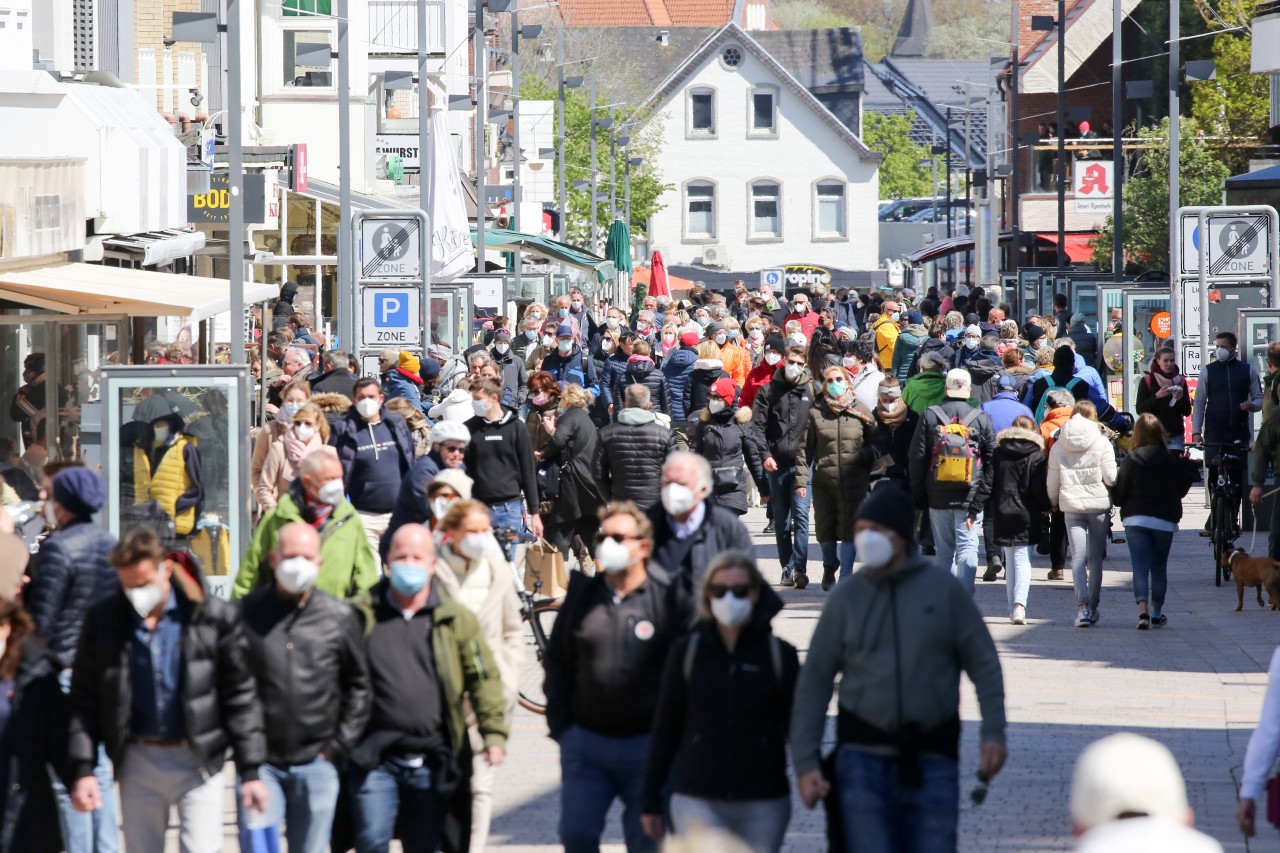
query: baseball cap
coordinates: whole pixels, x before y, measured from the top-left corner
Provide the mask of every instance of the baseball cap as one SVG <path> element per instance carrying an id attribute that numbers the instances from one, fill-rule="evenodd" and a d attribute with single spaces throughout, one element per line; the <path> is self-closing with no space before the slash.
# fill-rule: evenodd
<path id="1" fill-rule="evenodd" d="M 687 331 L 680 335 L 680 342 L 683 346 L 690 347 L 697 347 L 700 339 L 697 334 L 691 331 Z"/>
<path id="2" fill-rule="evenodd" d="M 572 326 L 567 323 L 560 323 L 557 329 L 556 338 L 574 337 L 574 332 Z"/>
<path id="3" fill-rule="evenodd" d="M 1160 743 L 1132 733 L 1122 732 L 1093 742 L 1080 754 L 1075 767 L 1070 798 L 1071 815 L 1078 831 L 1086 831 L 1124 816 L 1144 816 L 1176 822 L 1185 822 L 1189 810 L 1184 780 L 1173 754 Z"/>
<path id="4" fill-rule="evenodd" d="M 970 398 L 972 381 L 968 371 L 961 368 L 950 369 L 946 375 L 945 393 L 948 398 L 967 400 Z"/>
<path id="5" fill-rule="evenodd" d="M 997 382 L 1000 390 L 1015 390 L 1017 386 L 1017 379 L 1012 375 L 1007 373 L 1003 373 L 999 375 Z"/>

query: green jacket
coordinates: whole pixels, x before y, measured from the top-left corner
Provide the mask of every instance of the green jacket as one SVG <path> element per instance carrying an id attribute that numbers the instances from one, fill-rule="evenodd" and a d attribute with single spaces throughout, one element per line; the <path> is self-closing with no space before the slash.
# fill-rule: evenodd
<path id="1" fill-rule="evenodd" d="M 1264 418 L 1257 437 L 1253 456 L 1254 462 L 1251 480 L 1253 486 L 1261 487 L 1265 485 L 1268 466 L 1280 474 L 1280 416 L 1274 408 L 1272 413 Z"/>
<path id="2" fill-rule="evenodd" d="M 340 599 L 350 598 L 354 592 L 372 587 L 380 578 L 375 555 L 369 544 L 359 516 L 349 501 L 345 500 L 334 509 L 330 518 L 320 530 L 322 564 L 316 587 Z M 287 493 L 281 496 L 276 506 L 267 512 L 260 521 L 235 579 L 232 595 L 233 599 L 245 596 L 260 584 L 268 581 L 271 573 L 267 558 L 277 543 L 280 529 L 291 522 L 305 522 L 293 494 Z"/>
<path id="3" fill-rule="evenodd" d="M 1280 379 L 1280 371 L 1272 371 L 1265 374 L 1263 378 L 1263 403 L 1262 414 L 1264 422 L 1271 414 L 1280 402 L 1280 385 L 1277 385 L 1277 379 Z"/>
<path id="4" fill-rule="evenodd" d="M 448 737 L 454 756 L 469 755 L 466 717 L 468 706 L 474 712 L 477 726 L 486 747 L 494 746 L 505 747 L 509 729 L 505 720 L 505 702 L 503 685 L 497 666 L 475 615 L 452 599 L 437 585 L 435 594 L 440 602 L 433 610 L 431 644 L 436 671 L 440 682 Z M 351 602 L 362 620 L 366 636 L 373 630 L 375 597 L 385 596 L 390 581 L 385 580 L 358 594 Z M 470 770 L 470 762 L 462 762 L 464 772 Z"/>
<path id="5" fill-rule="evenodd" d="M 909 379 L 903 387 L 902 394 L 903 401 L 910 409 L 918 414 L 922 414 L 926 409 L 943 401 L 945 397 L 945 373 L 938 371 L 922 371 Z"/>

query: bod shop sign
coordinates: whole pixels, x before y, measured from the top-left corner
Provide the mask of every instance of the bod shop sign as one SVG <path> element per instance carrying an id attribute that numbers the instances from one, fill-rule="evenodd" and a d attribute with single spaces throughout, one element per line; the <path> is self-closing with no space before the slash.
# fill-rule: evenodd
<path id="1" fill-rule="evenodd" d="M 821 267 L 806 265 L 788 265 L 783 268 L 784 281 L 786 288 L 805 288 L 820 284 L 827 285 L 831 284 L 832 277 L 829 271 Z"/>
<path id="2" fill-rule="evenodd" d="M 225 224 L 229 222 L 230 204 L 229 179 L 228 174 L 224 172 L 211 174 L 209 191 L 188 195 L 188 221 L 193 224 Z M 257 224 L 265 222 L 265 175 L 259 174 L 244 174 L 242 188 L 244 197 L 243 201 L 244 221 L 248 224 Z"/>

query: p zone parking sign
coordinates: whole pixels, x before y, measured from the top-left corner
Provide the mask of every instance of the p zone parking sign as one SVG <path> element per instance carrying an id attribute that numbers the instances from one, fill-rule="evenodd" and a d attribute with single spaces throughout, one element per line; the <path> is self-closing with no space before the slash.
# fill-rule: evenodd
<path id="1" fill-rule="evenodd" d="M 422 339 L 421 290 L 415 287 L 387 287 L 366 285 L 362 289 L 363 346 L 369 348 L 400 347 L 420 347 Z"/>

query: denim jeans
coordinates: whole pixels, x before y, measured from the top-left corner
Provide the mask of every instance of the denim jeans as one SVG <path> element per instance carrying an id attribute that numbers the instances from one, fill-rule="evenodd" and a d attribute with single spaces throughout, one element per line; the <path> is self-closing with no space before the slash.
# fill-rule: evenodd
<path id="1" fill-rule="evenodd" d="M 810 499 L 807 490 L 804 499 L 795 494 L 796 467 L 788 466 L 767 474 L 770 489 L 769 514 L 774 523 L 778 559 L 782 569 L 805 572 L 808 555 Z"/>
<path id="2" fill-rule="evenodd" d="M 105 750 L 105 746 L 100 744 L 94 774 L 98 781 L 102 797 L 102 808 L 90 813 L 82 813 L 75 810 L 71 803 L 69 793 L 59 778 L 53 773 L 53 788 L 58 807 L 60 827 L 67 853 L 116 853 L 119 849 L 119 830 L 113 772 Z M 69 693 L 71 674 L 70 669 L 59 672 L 59 683 L 64 694 Z"/>
<path id="3" fill-rule="evenodd" d="M 819 542 L 821 550 L 824 568 L 828 566 L 839 566 L 839 577 L 843 578 L 852 573 L 852 568 L 856 558 L 856 553 L 853 542 L 848 541 Z"/>
<path id="4" fill-rule="evenodd" d="M 1073 580 L 1078 604 L 1092 610 L 1098 609 L 1102 582 L 1103 560 L 1110 520 L 1108 511 L 1095 513 L 1064 513 L 1071 554 L 1070 558 Z"/>
<path id="5" fill-rule="evenodd" d="M 397 815 L 401 815 L 401 841 L 403 849 L 415 853 L 433 853 L 440 848 L 446 805 L 433 788 L 431 772 L 427 767 L 408 768 L 387 759 L 362 777 L 356 777 L 355 810 L 355 853 L 387 853 L 397 825 Z"/>
<path id="6" fill-rule="evenodd" d="M 930 508 L 929 513 L 936 551 L 935 564 L 956 576 L 970 593 L 974 593 L 978 558 L 978 541 L 982 526 L 983 516 L 980 512 L 971 530 L 966 523 L 969 512 L 965 509 L 944 509 Z"/>
<path id="7" fill-rule="evenodd" d="M 846 853 L 881 853 L 888 850 L 898 853 L 952 853 L 957 850 L 957 829 L 959 805 L 959 763 L 945 757 L 926 755 L 919 757 L 923 782 L 919 788 L 909 788 L 899 783 L 897 758 L 861 752 L 843 745 L 836 754 L 837 785 L 841 811 L 845 824 Z"/>
<path id="8" fill-rule="evenodd" d="M 560 737 L 561 785 L 561 809 L 559 832 L 566 853 L 598 853 L 608 811 L 616 797 L 624 803 L 623 830 L 628 853 L 652 853 L 658 846 L 644 834 L 641 823 L 641 799 L 644 769 L 651 736 L 611 737 L 595 733 L 574 724 Z"/>
<path id="9" fill-rule="evenodd" d="M 1005 565 L 1007 598 L 1010 612 L 1017 603 L 1026 608 L 1031 582 L 1031 562 L 1029 545 L 1003 547 L 1002 551 Z"/>
<path id="10" fill-rule="evenodd" d="M 1173 533 L 1140 526 L 1126 526 L 1125 531 L 1132 564 L 1132 582 L 1136 603 L 1148 602 L 1152 611 L 1159 613 L 1162 609 L 1167 589 L 1167 563 L 1174 537 Z"/>
<path id="11" fill-rule="evenodd" d="M 509 528 L 519 532 L 527 529 L 524 520 L 524 501 L 519 499 L 502 503 L 490 505 L 491 524 L 495 531 L 500 528 Z M 504 545 L 504 549 L 508 561 L 515 561 L 516 544 Z"/>
<path id="12" fill-rule="evenodd" d="M 309 763 L 289 766 L 278 766 L 265 763 L 260 766 L 260 778 L 268 792 L 267 809 L 261 814 L 250 812 L 238 802 L 241 853 L 252 853 L 250 831 L 255 828 L 284 826 L 289 851 L 300 853 L 324 853 L 328 849 L 339 789 L 339 778 L 336 768 L 322 756 Z"/>
<path id="13" fill-rule="evenodd" d="M 699 826 L 721 829 L 731 834 L 748 846 L 753 853 L 776 853 L 782 846 L 791 814 L 790 796 L 771 799 L 743 801 L 710 800 L 676 793 L 671 797 L 670 811 L 674 832 L 684 836 Z"/>

